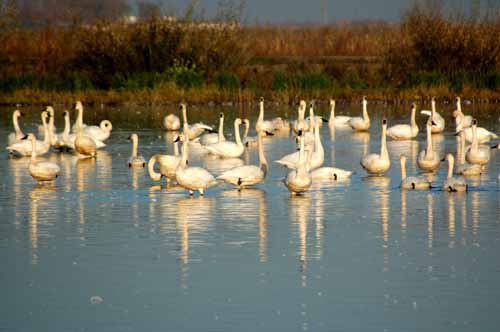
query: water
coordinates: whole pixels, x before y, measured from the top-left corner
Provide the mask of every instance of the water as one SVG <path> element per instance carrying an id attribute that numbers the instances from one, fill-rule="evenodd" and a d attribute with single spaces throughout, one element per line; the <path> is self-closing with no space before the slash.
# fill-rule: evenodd
<path id="1" fill-rule="evenodd" d="M 369 178 L 359 166 L 359 159 L 365 152 L 379 150 L 380 119 L 387 114 L 390 124 L 403 121 L 409 112 L 376 106 L 372 114 L 372 130 L 369 135 L 337 130 L 332 137 L 326 126 L 321 131 L 326 152 L 325 163 L 356 170 L 350 181 L 317 184 L 303 197 L 292 197 L 281 182 L 287 171 L 273 164 L 264 185 L 240 192 L 225 185 L 208 190 L 206 197 L 189 197 L 186 191 L 150 181 L 145 170 L 129 170 L 126 164 L 130 151 L 128 137 L 132 131 L 140 135 L 140 151 L 148 159 L 152 154 L 172 150 L 166 143 L 161 121 L 162 116 L 177 109 L 88 109 L 84 119 L 89 124 L 108 117 L 115 126 L 108 147 L 94 160 L 77 160 L 73 155 L 52 153 L 47 157 L 61 166 L 61 176 L 53 186 L 38 186 L 27 173 L 28 159 L 9 159 L 4 150 L 0 154 L 0 260 L 4 263 L 0 275 L 1 292 L 4 300 L 0 303 L 0 330 L 7 331 L 306 331 L 497 331 L 499 326 L 500 266 L 500 214 L 498 174 L 500 170 L 500 151 L 494 151 L 486 175 L 470 180 L 471 191 L 466 194 L 448 194 L 436 189 L 429 192 L 402 192 L 397 188 L 400 180 L 398 157 L 403 152 L 408 155 L 408 173 L 416 174 L 416 154 L 426 146 L 423 130 L 417 142 L 389 142 L 392 166 L 386 177 Z M 189 113 L 189 119 L 215 124 L 220 110 L 226 113 L 226 132 L 232 132 L 232 120 L 240 114 L 255 119 L 256 110 L 219 109 L 198 107 Z M 267 160 L 273 160 L 294 150 L 293 142 L 287 135 L 264 140 Z M 493 106 L 486 112 L 474 111 L 481 125 L 499 133 L 498 107 Z M 229 165 L 198 155 L 194 150 L 190 165 L 203 165 L 216 174 Z M 441 152 L 456 152 L 455 136 L 447 132 L 434 143 Z M 5 147 L 11 109 L 1 109 L 0 145 Z M 22 128 L 34 129 L 39 117 L 39 108 L 31 108 L 22 120 Z M 258 163 L 255 147 L 242 157 L 245 162 Z M 443 164 L 433 181 L 438 186 L 445 177 L 447 167 Z M 342 106 L 337 113 L 359 113 L 359 106 Z M 293 108 L 274 108 L 272 114 L 294 114 Z M 444 115 L 451 129 L 451 108 L 444 105 Z M 426 117 L 417 118 L 422 129 Z M 60 113 L 57 119 L 58 131 L 62 124 Z"/>

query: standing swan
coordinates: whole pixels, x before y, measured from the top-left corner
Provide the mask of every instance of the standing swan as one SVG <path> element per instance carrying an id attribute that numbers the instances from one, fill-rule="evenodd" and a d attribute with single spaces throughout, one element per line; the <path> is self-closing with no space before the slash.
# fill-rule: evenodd
<path id="1" fill-rule="evenodd" d="M 416 123 L 415 117 L 416 113 L 416 104 L 413 102 L 411 112 L 411 118 L 410 125 L 406 124 L 401 124 L 390 127 L 387 131 L 387 135 L 394 140 L 409 140 L 413 139 L 418 135 L 419 129 Z"/>
<path id="2" fill-rule="evenodd" d="M 53 145 L 55 144 L 56 136 L 57 136 L 54 122 L 55 118 L 55 112 L 53 107 L 51 106 L 47 106 L 45 110 L 49 115 L 49 121 L 47 126 L 51 140 L 51 144 Z M 44 125 L 43 124 L 38 126 L 38 132 L 39 136 L 44 137 L 45 133 L 44 129 Z"/>
<path id="3" fill-rule="evenodd" d="M 470 128 L 472 124 L 472 116 L 463 114 L 461 106 L 461 99 L 457 95 L 456 100 L 456 109 L 453 113 L 453 117 L 455 118 L 456 129 L 456 133 L 466 128 Z"/>
<path id="4" fill-rule="evenodd" d="M 188 167 L 188 153 L 189 137 L 184 134 L 180 134 L 174 142 L 183 141 L 182 157 L 180 162 L 176 170 L 176 179 L 178 184 L 189 191 L 190 195 L 193 195 L 193 191 L 198 190 L 201 196 L 205 195 L 203 191 L 217 184 L 217 180 L 205 169 L 200 167 Z"/>
<path id="5" fill-rule="evenodd" d="M 484 165 L 488 163 L 490 158 L 490 146 L 480 145 L 477 135 L 477 120 L 473 118 L 472 125 L 472 129 L 473 137 L 472 144 L 467 148 L 466 155 L 466 159 L 469 163 L 474 164 Z"/>
<path id="6" fill-rule="evenodd" d="M 433 124 L 431 119 L 428 119 L 426 126 L 427 134 L 427 149 L 420 152 L 418 156 L 417 163 L 418 167 L 423 170 L 431 172 L 435 170 L 439 167 L 440 160 L 437 154 L 433 149 L 432 134 L 432 128 Z"/>
<path id="7" fill-rule="evenodd" d="M 245 187 L 254 185 L 259 183 L 263 181 L 267 174 L 268 170 L 268 166 L 263 147 L 263 142 L 262 142 L 264 134 L 259 132 L 257 136 L 258 146 L 259 166 L 251 165 L 247 165 L 234 168 L 229 170 L 225 172 L 216 179 L 221 180 L 239 187 L 240 190 Z"/>
<path id="8" fill-rule="evenodd" d="M 454 158 L 452 154 L 447 154 L 446 159 L 448 162 L 448 171 L 447 178 L 443 184 L 442 188 L 444 191 L 455 192 L 464 192 L 468 190 L 468 187 L 466 182 L 465 179 L 458 177 L 453 177 Z"/>
<path id="9" fill-rule="evenodd" d="M 225 138 L 223 133 L 224 125 L 224 114 L 221 112 L 219 115 L 219 122 L 218 133 L 209 133 L 203 134 L 200 138 L 200 144 L 205 146 L 207 145 L 225 141 Z"/>
<path id="10" fill-rule="evenodd" d="M 44 154 L 48 152 L 50 148 L 50 135 L 48 131 L 47 122 L 49 115 L 46 111 L 41 113 L 42 124 L 43 122 L 45 130 L 44 140 L 42 141 L 35 139 L 35 147 L 36 148 L 32 149 L 32 142 L 25 140 L 21 140 L 11 145 L 6 148 L 10 154 L 17 156 L 30 156 L 34 150 L 37 155 Z"/>
<path id="11" fill-rule="evenodd" d="M 56 148 L 60 149 L 75 150 L 75 141 L 78 134 L 72 133 L 74 134 L 69 134 L 70 122 L 70 116 L 68 110 L 63 113 L 65 121 L 65 125 L 64 130 L 62 134 L 57 135 Z M 102 142 L 91 137 L 88 137 L 93 140 L 95 144 L 97 149 L 100 149 L 106 147 L 106 144 Z"/>
<path id="12" fill-rule="evenodd" d="M 436 103 L 435 98 L 434 96 L 431 100 L 432 111 L 424 110 L 422 110 L 421 113 L 422 114 L 428 115 L 429 117 L 432 122 L 431 132 L 434 134 L 438 134 L 443 132 L 445 127 L 445 121 L 443 117 L 436 111 Z"/>
<path id="13" fill-rule="evenodd" d="M 459 140 L 457 150 L 457 154 L 458 164 L 455 171 L 457 175 L 473 176 L 482 174 L 483 170 L 483 166 L 478 164 L 470 164 L 466 162 L 465 157 L 465 136 L 464 131 L 460 131 L 457 135 Z"/>
<path id="14" fill-rule="evenodd" d="M 305 121 L 306 101 L 302 99 L 299 103 L 298 112 L 298 116 L 297 120 L 293 121 L 292 124 L 292 128 L 295 134 L 296 134 L 300 131 L 305 132 L 303 131 L 309 130 L 309 124 Z"/>
<path id="15" fill-rule="evenodd" d="M 205 131 L 209 131 L 209 132 L 213 131 L 212 127 L 206 125 L 202 123 L 196 123 L 192 125 L 188 125 L 187 114 L 187 107 L 185 103 L 181 103 L 181 109 L 183 117 L 184 125 L 184 134 L 188 135 L 189 140 L 193 140 L 202 135 Z"/>
<path id="16" fill-rule="evenodd" d="M 72 129 L 73 133 L 77 133 L 78 129 L 81 128 L 85 128 L 87 125 L 83 123 L 83 105 L 81 101 L 77 101 L 75 105 L 75 110 L 77 110 L 77 116 L 74 124 Z"/>
<path id="17" fill-rule="evenodd" d="M 354 117 L 349 120 L 348 123 L 351 128 L 356 131 L 367 131 L 370 127 L 370 120 L 368 115 L 367 106 L 367 101 L 365 96 L 363 96 L 362 104 L 363 110 L 363 117 Z"/>
<path id="18" fill-rule="evenodd" d="M 414 176 L 406 177 L 406 163 L 407 157 L 403 154 L 400 155 L 401 174 L 402 180 L 400 186 L 401 189 L 418 190 L 426 190 L 431 189 L 431 182 L 427 178 L 420 176 Z"/>
<path id="19" fill-rule="evenodd" d="M 129 140 L 133 141 L 132 142 L 132 152 L 130 157 L 128 161 L 128 167 L 138 167 L 142 168 L 145 167 L 145 160 L 142 155 L 138 155 L 138 135 L 134 133 L 134 134 L 130 135 Z"/>
<path id="20" fill-rule="evenodd" d="M 167 183 L 171 180 L 175 180 L 176 171 L 181 159 L 179 155 L 178 142 L 174 142 L 174 155 L 163 155 L 159 154 L 153 155 L 150 159 L 148 163 L 148 172 L 150 176 L 153 181 L 160 181 L 161 177 L 166 177 Z M 158 162 L 160 166 L 160 174 L 154 170 L 154 165 Z"/>
<path id="21" fill-rule="evenodd" d="M 77 133 L 75 137 L 74 146 L 75 151 L 79 154 L 79 156 L 84 158 L 91 157 L 95 157 L 97 153 L 97 148 L 96 143 L 94 139 L 84 134 L 84 130 L 82 127 L 78 127 Z"/>
<path id="22" fill-rule="evenodd" d="M 205 147 L 209 152 L 220 157 L 225 158 L 236 158 L 240 157 L 243 153 L 245 148 L 241 140 L 239 127 L 243 121 L 237 117 L 234 122 L 234 126 L 235 136 L 236 142 L 229 141 L 225 141 L 219 142 L 209 145 Z"/>
<path id="23" fill-rule="evenodd" d="M 330 99 L 330 116 L 328 122 L 330 127 L 334 126 L 337 127 L 345 127 L 349 125 L 348 123 L 351 119 L 353 117 L 347 116 L 335 116 L 336 101 L 334 99 Z"/>
<path id="24" fill-rule="evenodd" d="M 60 169 L 58 165 L 54 163 L 46 161 L 41 162 L 37 162 L 36 155 L 36 146 L 37 142 L 36 138 L 33 134 L 29 134 L 21 139 L 28 139 L 30 142 L 32 147 L 31 160 L 29 166 L 29 170 L 30 174 L 33 178 L 39 182 L 46 182 L 55 180 L 59 176 Z"/>
<path id="25" fill-rule="evenodd" d="M 375 174 L 379 175 L 383 174 L 388 171 L 391 165 L 386 143 L 387 121 L 385 118 L 382 122 L 381 147 L 380 154 L 369 154 L 363 157 L 360 163 L 363 168 L 370 174 Z"/>
<path id="26" fill-rule="evenodd" d="M 165 116 L 164 121 L 164 126 L 167 131 L 176 131 L 180 130 L 181 125 L 179 117 L 173 114 L 168 114 L 170 115 Z"/>
<path id="27" fill-rule="evenodd" d="M 298 137 L 300 142 L 299 159 L 299 163 L 297 169 L 289 172 L 285 181 L 285 184 L 290 192 L 293 194 L 300 194 L 307 191 L 311 187 L 312 183 L 312 179 L 307 166 L 310 153 L 311 152 L 307 152 L 307 156 L 304 156 L 305 153 L 304 148 L 304 139 L 299 131 Z"/>
<path id="28" fill-rule="evenodd" d="M 260 96 L 259 107 L 259 115 L 256 124 L 256 132 L 261 132 L 265 134 L 271 133 L 275 131 L 275 129 L 272 121 L 265 121 L 264 118 L 264 98 Z"/>
<path id="29" fill-rule="evenodd" d="M 8 145 L 11 145 L 15 143 L 20 141 L 25 135 L 24 134 L 20 128 L 19 123 L 18 121 L 19 117 L 23 116 L 24 114 L 18 110 L 15 110 L 12 115 L 12 119 L 14 130 L 14 132 L 10 133 L 8 136 Z"/>

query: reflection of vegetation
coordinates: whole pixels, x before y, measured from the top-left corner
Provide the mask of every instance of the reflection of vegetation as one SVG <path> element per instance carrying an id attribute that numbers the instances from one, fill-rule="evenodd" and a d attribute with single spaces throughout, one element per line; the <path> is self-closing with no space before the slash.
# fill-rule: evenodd
<path id="1" fill-rule="evenodd" d="M 41 25 L 30 28 L 19 28 L 19 13 L 10 6 L 0 7 L 0 93 L 5 102 L 41 102 L 56 97 L 70 100 L 76 92 L 88 101 L 96 100 L 114 102 L 126 101 L 147 102 L 153 98 L 157 103 L 188 98 L 193 101 L 223 100 L 239 98 L 253 99 L 262 94 L 289 102 L 298 96 L 324 98 L 334 95 L 347 98 L 367 94 L 374 98 L 396 95 L 400 97 L 433 94 L 451 96 L 461 92 L 464 96 L 499 97 L 500 83 L 499 11 L 484 11 L 477 1 L 470 16 L 444 14 L 441 1 L 420 1 L 404 15 L 400 25 L 380 22 L 347 23 L 324 26 L 240 26 L 237 22 L 243 18 L 244 1 L 220 0 L 215 21 L 203 21 L 205 15 L 198 1 L 192 0 L 186 7 L 181 20 L 165 16 L 165 8 L 141 1 L 138 21 L 134 23 L 117 21 L 108 22 Z"/>

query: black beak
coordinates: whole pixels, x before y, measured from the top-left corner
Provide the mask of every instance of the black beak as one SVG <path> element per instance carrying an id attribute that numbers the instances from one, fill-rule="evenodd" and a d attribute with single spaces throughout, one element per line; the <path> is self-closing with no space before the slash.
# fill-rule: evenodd
<path id="1" fill-rule="evenodd" d="M 180 136 L 177 136 L 175 140 L 173 142 L 175 143 L 180 141 Z"/>
<path id="2" fill-rule="evenodd" d="M 431 121 L 432 125 L 436 126 L 437 124 L 433 121 Z"/>
<path id="3" fill-rule="evenodd" d="M 25 114 L 26 113 L 20 112 L 20 116 L 24 116 Z"/>
<path id="4" fill-rule="evenodd" d="M 322 119 L 322 122 L 327 123 L 330 121 L 324 118 L 320 118 Z"/>
<path id="5" fill-rule="evenodd" d="M 131 140 L 132 136 L 130 134 L 130 137 L 129 135 L 127 139 L 130 140 Z"/>
<path id="6" fill-rule="evenodd" d="M 273 133 L 266 131 L 265 132 L 267 136 L 274 136 L 274 133 Z"/>
<path id="7" fill-rule="evenodd" d="M 498 149 L 500 145 L 500 144 L 495 145 L 491 146 L 491 149 Z"/>
<path id="8" fill-rule="evenodd" d="M 453 135 L 455 136 L 460 136 L 460 132 L 458 132 Z"/>
<path id="9" fill-rule="evenodd" d="M 21 140 L 25 140 L 28 139 L 28 135 L 25 135 L 25 136 L 21 138 Z"/>
<path id="10" fill-rule="evenodd" d="M 441 163 L 442 162 L 446 161 L 446 158 L 442 158 L 444 159 L 441 159 Z"/>
<path id="11" fill-rule="evenodd" d="M 302 130 L 299 130 L 298 133 L 297 137 L 298 135 L 299 137 L 302 136 Z"/>

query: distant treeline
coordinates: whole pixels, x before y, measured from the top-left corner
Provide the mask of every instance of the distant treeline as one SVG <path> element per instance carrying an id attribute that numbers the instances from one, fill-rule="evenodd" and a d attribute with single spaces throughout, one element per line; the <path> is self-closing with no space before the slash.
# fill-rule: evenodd
<path id="1" fill-rule="evenodd" d="M 204 22 L 155 16 L 133 23 L 120 20 L 103 20 L 90 24 L 78 22 L 62 25 L 51 24 L 28 28 L 13 24 L 4 24 L 0 30 L 0 100 L 15 101 L 43 91 L 74 93 L 89 91 L 114 91 L 113 98 L 117 101 L 116 93 L 122 93 L 130 100 L 135 93 L 140 96 L 155 94 L 159 102 L 199 95 L 200 99 L 218 99 L 252 98 L 262 94 L 272 98 L 288 101 L 300 95 L 318 98 L 333 95 L 343 97 L 358 96 L 363 93 L 382 97 L 412 95 L 470 93 L 481 91 L 482 96 L 500 98 L 500 20 L 498 14 L 476 17 L 445 14 L 436 8 L 415 6 L 403 16 L 401 23 L 370 22 L 337 24 L 324 26 L 281 26 L 259 25 L 246 26 L 230 22 Z"/>

